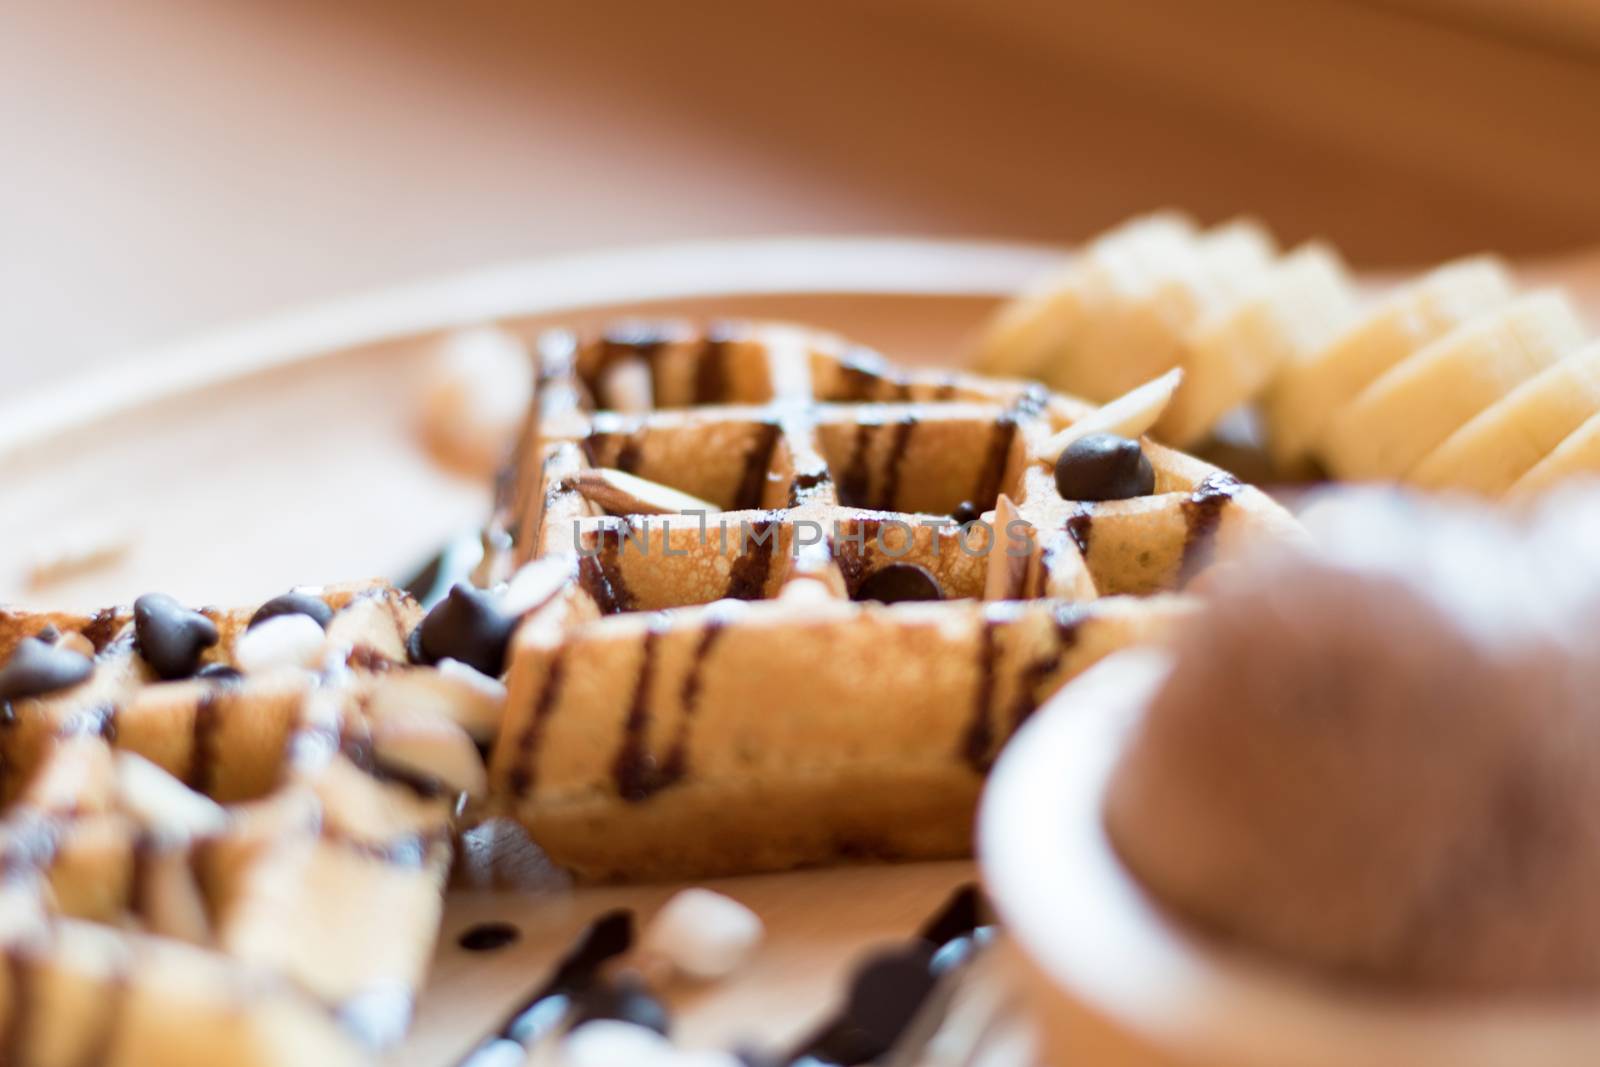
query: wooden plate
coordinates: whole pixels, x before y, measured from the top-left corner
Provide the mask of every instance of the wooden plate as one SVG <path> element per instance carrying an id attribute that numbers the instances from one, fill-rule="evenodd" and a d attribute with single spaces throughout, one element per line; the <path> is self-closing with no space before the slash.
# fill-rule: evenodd
<path id="1" fill-rule="evenodd" d="M 195 603 L 249 603 L 297 584 L 370 576 L 404 577 L 440 545 L 484 518 L 488 489 L 437 467 L 415 438 L 413 416 L 417 380 L 441 329 L 491 319 L 528 333 L 551 323 L 585 323 L 622 313 L 777 317 L 835 329 L 910 363 L 953 363 L 986 313 L 1060 252 L 1028 246 L 888 240 L 780 240 L 604 253 L 516 266 L 301 313 L 167 350 L 127 357 L 113 374 L 8 405 L 0 424 L 0 600 L 74 608 L 122 602 L 157 588 Z M 757 963 L 737 980 L 676 997 L 680 1035 L 691 1044 L 795 1038 L 828 1010 L 852 959 L 870 944 L 906 937 L 952 888 L 973 876 L 970 863 L 824 870 L 719 883 L 764 915 L 770 936 Z M 538 895 L 479 892 L 453 894 L 413 1036 L 390 1062 L 425 1067 L 451 1063 L 499 1022 L 594 913 L 613 906 L 634 906 L 647 915 L 673 887 L 644 887 Z M 66 537 L 90 537 L 122 526 L 134 534 L 130 550 L 116 564 L 40 590 L 26 588 L 21 563 Z M 493 954 L 469 954 L 454 943 L 459 931 L 483 919 L 511 920 L 525 931 L 521 942 Z"/>

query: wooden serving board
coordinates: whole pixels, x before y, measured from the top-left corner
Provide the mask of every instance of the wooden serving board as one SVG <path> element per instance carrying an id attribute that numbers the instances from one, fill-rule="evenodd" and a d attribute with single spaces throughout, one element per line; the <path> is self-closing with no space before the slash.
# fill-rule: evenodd
<path id="1" fill-rule="evenodd" d="M 833 328 L 907 362 L 951 364 L 992 306 L 1059 252 L 1021 246 L 843 239 L 687 246 L 585 256 L 521 266 L 320 309 L 121 362 L 115 374 L 9 404 L 0 414 L 0 602 L 82 608 L 117 603 L 157 589 L 198 604 L 261 600 L 293 585 L 369 576 L 406 577 L 447 540 L 473 528 L 486 514 L 488 487 L 437 466 L 417 438 L 414 415 L 420 379 L 442 329 L 492 319 L 529 334 L 548 324 L 586 324 L 624 313 L 775 317 Z M 970 862 L 818 870 L 714 883 L 763 915 L 769 935 L 756 962 L 732 982 L 671 991 L 680 1037 L 692 1045 L 777 1044 L 797 1037 L 829 1011 L 853 960 L 869 946 L 908 937 L 954 888 L 974 877 Z M 455 1062 L 543 977 L 550 963 L 599 911 L 625 905 L 646 918 L 675 886 L 531 892 L 461 891 L 451 895 L 431 979 L 409 1041 L 390 1057 L 395 1065 L 438 1067 Z M 91 536 L 121 526 L 133 532 L 132 548 L 118 563 L 39 590 L 25 586 L 22 562 L 65 537 Z M 494 953 L 469 953 L 455 943 L 460 931 L 483 920 L 510 921 L 523 931 L 520 941 Z"/>
<path id="2" fill-rule="evenodd" d="M 0 410 L 0 601 L 73 608 L 124 602 L 154 589 L 200 604 L 262 600 L 289 586 L 371 576 L 405 578 L 447 540 L 473 528 L 486 514 L 488 487 L 438 467 L 419 443 L 414 414 L 421 373 L 442 330 L 492 319 L 529 335 L 547 324 L 588 324 L 620 314 L 781 318 L 837 330 L 906 363 L 955 364 L 992 307 L 1062 253 L 1057 249 L 988 243 L 845 239 L 684 245 L 580 256 L 519 265 L 304 312 L 119 362 L 113 373 L 12 402 Z M 970 862 L 816 870 L 713 883 L 759 911 L 770 933 L 756 963 L 732 982 L 673 992 L 680 1036 L 691 1045 L 779 1044 L 796 1037 L 828 1012 L 854 959 L 868 946 L 907 937 L 953 888 L 974 877 Z M 436 1067 L 454 1062 L 519 1001 L 591 917 L 612 906 L 634 907 L 645 917 L 676 887 L 649 886 L 537 892 L 456 891 L 450 898 L 435 964 L 410 1040 L 389 1059 L 395 1066 Z M 131 549 L 114 564 L 38 591 L 24 585 L 22 563 L 65 537 L 94 536 L 120 526 L 132 532 Z M 495 953 L 471 954 L 455 944 L 458 933 L 484 919 L 513 922 L 522 940 Z M 1584 295 L 1598 292 L 1596 264 L 1578 261 L 1528 272 L 1540 280 L 1576 280 Z"/>

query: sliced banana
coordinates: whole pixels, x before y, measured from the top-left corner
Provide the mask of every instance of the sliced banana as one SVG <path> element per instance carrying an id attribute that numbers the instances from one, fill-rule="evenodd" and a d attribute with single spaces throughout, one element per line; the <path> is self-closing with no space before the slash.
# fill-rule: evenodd
<path id="1" fill-rule="evenodd" d="M 1575 309 L 1559 293 L 1543 292 L 1526 296 L 1477 318 L 1430 344 L 1379 377 L 1333 419 L 1322 456 L 1333 473 L 1348 480 L 1401 479 L 1445 439 L 1521 383 L 1577 348 L 1585 335 Z"/>
<path id="2" fill-rule="evenodd" d="M 1037 460 L 1053 465 L 1065 449 L 1075 441 L 1090 434 L 1107 433 L 1135 439 L 1147 433 L 1157 422 L 1170 403 L 1184 376 L 1182 369 L 1175 368 L 1101 407 L 1042 442 L 1036 454 Z"/>
<path id="3" fill-rule="evenodd" d="M 1411 472 L 1408 482 L 1429 489 L 1458 489 L 1488 495 L 1501 495 L 1596 412 L 1600 412 L 1600 343 L 1590 343 L 1522 383 L 1450 436 Z"/>
<path id="4" fill-rule="evenodd" d="M 1271 265 L 1275 250 L 1266 232 L 1252 222 L 1232 222 L 1188 241 L 1161 247 L 1147 245 L 1138 250 L 1145 258 L 1129 264 L 1119 285 L 1099 293 L 1084 309 L 1084 320 L 1071 346 L 1053 355 L 1041 373 L 1054 388 L 1099 402 L 1109 401 L 1182 363 L 1185 341 L 1196 323 L 1239 300 L 1241 292 L 1256 284 Z"/>
<path id="5" fill-rule="evenodd" d="M 1086 309 L 1105 302 L 1113 293 L 1139 287 L 1143 272 L 1195 241 L 1195 227 L 1187 217 L 1175 212 L 1163 212 L 1130 220 L 1090 242 L 1078 257 L 1063 268 L 1044 277 L 1021 296 L 1003 306 L 992 321 L 978 347 L 978 365 L 984 373 L 1032 377 L 1046 368 L 1058 354 L 1069 349 L 1089 316 Z"/>
<path id="6" fill-rule="evenodd" d="M 1548 454 L 1512 485 L 1507 496 L 1520 499 L 1540 494 L 1571 478 L 1583 476 L 1593 477 L 1600 473 L 1600 414 L 1595 414 L 1585 421 Z"/>
<path id="7" fill-rule="evenodd" d="M 1497 258 L 1484 256 L 1460 260 L 1438 268 L 1402 289 L 1309 358 L 1285 363 L 1263 401 L 1271 455 L 1280 468 L 1291 469 L 1315 451 L 1335 414 L 1382 374 L 1428 344 L 1483 313 L 1508 303 L 1514 288 L 1504 264 Z"/>
<path id="8" fill-rule="evenodd" d="M 1314 243 L 1298 249 L 1273 268 L 1243 298 L 1205 317 L 1186 337 L 1181 363 L 1187 373 L 1185 383 L 1154 430 L 1156 438 L 1180 448 L 1203 437 L 1224 414 L 1260 393 L 1280 366 L 1303 359 L 1326 344 L 1355 315 L 1355 292 L 1343 263 L 1332 249 Z"/>

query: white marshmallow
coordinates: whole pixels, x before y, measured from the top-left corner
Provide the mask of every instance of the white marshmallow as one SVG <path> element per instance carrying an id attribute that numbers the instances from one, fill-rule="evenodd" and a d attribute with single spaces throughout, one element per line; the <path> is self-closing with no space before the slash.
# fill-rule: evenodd
<path id="1" fill-rule="evenodd" d="M 311 617 L 301 614 L 288 614 L 270 618 L 250 628 L 236 639 L 233 657 L 240 670 L 248 674 L 261 673 L 287 666 L 317 668 L 324 657 L 326 636 L 321 626 Z"/>
<path id="2" fill-rule="evenodd" d="M 642 946 L 666 959 L 680 972 L 695 979 L 712 980 L 726 977 L 745 963 L 753 953 L 764 935 L 763 922 L 753 911 L 727 896 L 702 888 L 691 888 L 680 892 L 668 901 L 653 918 L 642 939 Z"/>
<path id="3" fill-rule="evenodd" d="M 651 1030 L 631 1023 L 608 1020 L 595 1020 L 584 1024 L 572 1031 L 562 1042 L 561 1067 L 664 1067 L 673 1061 L 674 1049 L 665 1038 Z"/>

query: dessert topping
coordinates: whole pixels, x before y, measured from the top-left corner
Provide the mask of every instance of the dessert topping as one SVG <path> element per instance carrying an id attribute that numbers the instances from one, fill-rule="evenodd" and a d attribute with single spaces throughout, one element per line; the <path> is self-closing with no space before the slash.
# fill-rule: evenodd
<path id="1" fill-rule="evenodd" d="M 257 610 L 250 620 L 247 628 L 253 628 L 271 618 L 288 615 L 303 615 L 309 617 L 324 629 L 332 619 L 334 614 L 332 608 L 320 598 L 304 592 L 290 591 L 266 602 Z"/>
<path id="2" fill-rule="evenodd" d="M 1155 486 L 1154 469 L 1137 441 L 1107 433 L 1099 433 L 1077 438 L 1061 452 L 1055 463 L 1055 479 L 1057 488 L 1063 499 L 1079 501 L 1119 500 L 1151 495 Z"/>
<path id="3" fill-rule="evenodd" d="M 191 677 L 198 667 L 203 652 L 217 643 L 219 636 L 217 626 L 203 614 L 185 608 L 173 598 L 164 594 L 152 593 L 139 597 L 134 604 L 136 647 L 158 676 L 167 681 Z"/>
<path id="4" fill-rule="evenodd" d="M 503 671 L 507 647 L 518 620 L 516 616 L 507 613 L 494 595 L 459 582 L 443 600 L 428 613 L 414 633 L 411 652 L 413 659 L 424 664 L 432 664 L 446 658 L 455 659 L 491 677 L 498 677 Z"/>
<path id="5" fill-rule="evenodd" d="M 907 563 L 892 563 L 875 571 L 864 579 L 851 598 L 857 601 L 876 601 L 888 604 L 902 602 L 939 600 L 943 598 L 943 591 L 937 579 L 924 567 Z"/>
<path id="6" fill-rule="evenodd" d="M 88 679 L 94 670 L 91 660 L 73 651 L 31 637 L 21 640 L 0 672 L 0 701 L 44 695 L 74 686 Z"/>

